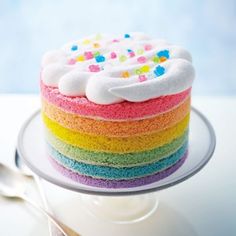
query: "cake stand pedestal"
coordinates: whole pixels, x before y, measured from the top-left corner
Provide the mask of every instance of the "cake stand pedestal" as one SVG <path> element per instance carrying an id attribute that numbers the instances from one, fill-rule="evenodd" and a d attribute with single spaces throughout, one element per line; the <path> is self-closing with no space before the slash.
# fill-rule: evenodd
<path id="1" fill-rule="evenodd" d="M 85 207 L 94 215 L 101 219 L 119 223 L 132 223 L 143 220 L 155 212 L 158 205 L 158 201 L 156 196 L 156 192 L 173 186 L 184 181 L 194 175 L 205 166 L 212 156 L 215 148 L 216 140 L 214 131 L 209 121 L 197 109 L 192 108 L 190 124 L 189 143 L 189 153 L 187 158 L 183 165 L 175 172 L 169 176 L 159 181 L 143 186 L 130 188 L 110 189 L 89 186 L 75 182 L 69 178 L 61 175 L 48 161 L 42 123 L 40 115 L 40 111 L 35 112 L 24 124 L 19 132 L 17 148 L 19 154 L 23 159 L 29 168 L 36 174 L 42 178 L 60 187 L 80 193 L 85 193 L 79 195 Z"/>
<path id="2" fill-rule="evenodd" d="M 81 195 L 81 199 L 84 205 L 89 212 L 94 216 L 104 220 L 109 221 L 112 223 L 124 224 L 125 223 L 135 223 L 145 219 L 155 212 L 158 206 L 158 199 L 155 193 L 150 193 L 146 194 L 129 196 L 121 196 L 117 197 L 107 196 Z"/>

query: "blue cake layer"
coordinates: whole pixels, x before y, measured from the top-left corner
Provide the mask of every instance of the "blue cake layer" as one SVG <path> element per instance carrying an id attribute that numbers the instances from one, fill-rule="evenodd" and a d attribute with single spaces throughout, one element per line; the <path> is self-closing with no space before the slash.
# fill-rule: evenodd
<path id="1" fill-rule="evenodd" d="M 69 158 L 63 155 L 53 148 L 52 146 L 48 145 L 49 152 L 50 156 L 56 160 L 60 164 L 69 169 L 82 175 L 90 176 L 95 178 L 108 179 L 127 179 L 138 178 L 154 174 L 170 167 L 179 161 L 183 157 L 187 150 L 188 146 L 187 140 L 176 152 L 169 156 L 154 163 L 141 166 L 128 167 L 118 168 L 106 166 L 102 166 L 82 163 L 75 160 Z"/>

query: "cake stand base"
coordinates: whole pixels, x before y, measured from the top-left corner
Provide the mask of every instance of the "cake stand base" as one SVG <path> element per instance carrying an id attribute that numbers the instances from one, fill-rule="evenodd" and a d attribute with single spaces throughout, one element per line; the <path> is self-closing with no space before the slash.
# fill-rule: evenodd
<path id="1" fill-rule="evenodd" d="M 115 223 L 121 224 L 134 223 L 144 220 L 148 217 L 155 212 L 158 206 L 158 200 L 155 193 L 151 193 L 149 194 L 145 194 L 133 196 L 126 196 L 114 197 L 104 196 L 88 195 L 82 194 L 81 197 L 83 204 L 90 214 L 101 219 Z"/>

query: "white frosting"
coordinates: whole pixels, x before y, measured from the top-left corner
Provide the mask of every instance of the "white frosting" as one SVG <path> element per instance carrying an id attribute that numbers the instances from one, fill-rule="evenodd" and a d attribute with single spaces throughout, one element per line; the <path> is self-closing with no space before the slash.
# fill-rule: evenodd
<path id="1" fill-rule="evenodd" d="M 107 35 L 91 36 L 81 40 L 67 44 L 60 49 L 49 52 L 44 55 L 42 62 L 42 72 L 41 77 L 45 85 L 59 88 L 60 93 L 67 96 L 85 96 L 91 101 L 98 104 L 110 104 L 125 101 L 139 102 L 165 95 L 175 94 L 183 91 L 191 87 L 195 75 L 190 53 L 184 49 L 175 45 L 171 45 L 162 40 L 153 40 L 141 33 L 131 33 L 129 39 L 122 36 L 111 36 Z M 96 62 L 95 58 L 69 63 L 69 61 L 82 55 L 84 58 L 85 52 L 98 52 L 105 57 L 105 62 Z M 160 64 L 153 61 L 153 57 L 159 52 L 167 49 L 169 53 L 169 58 Z M 139 75 L 135 72 L 145 65 L 150 68 L 149 72 L 141 72 L 148 79 L 140 83 Z M 159 65 L 164 68 L 165 72 L 161 76 L 156 77 L 153 70 Z M 90 72 L 90 65 L 101 67 L 100 72 Z M 140 63 L 138 58 L 143 56 L 146 60 L 145 63 Z M 123 78 L 121 74 L 129 72 L 129 78 Z M 135 56 L 131 57 L 127 49 L 131 49 Z M 115 59 L 110 57 L 113 51 L 117 56 Z M 79 49 L 75 50 L 71 49 L 73 45 L 77 45 Z M 126 61 L 120 60 L 120 56 L 126 56 Z M 120 41 L 114 43 L 114 38 Z M 152 46 L 147 49 L 148 45 Z"/>

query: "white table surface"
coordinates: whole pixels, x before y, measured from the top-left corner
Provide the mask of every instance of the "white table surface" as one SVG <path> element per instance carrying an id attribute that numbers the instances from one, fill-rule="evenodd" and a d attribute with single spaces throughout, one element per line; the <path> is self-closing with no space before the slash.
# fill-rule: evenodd
<path id="1" fill-rule="evenodd" d="M 236 133 L 236 97 L 193 97 L 192 104 L 207 116 L 215 129 L 217 140 L 216 150 L 212 159 L 202 171 L 190 179 L 174 187 L 165 190 L 158 193 L 158 198 L 160 199 L 159 216 L 154 220 L 161 223 L 165 217 L 169 223 L 166 227 L 174 227 L 183 232 L 182 235 L 216 236 L 220 235 L 235 236 L 236 232 L 236 141 L 235 135 Z M 34 95 L 0 95 L 0 161 L 13 166 L 13 159 L 17 135 L 23 121 L 35 110 L 39 107 L 40 101 L 38 96 Z M 24 203 L 11 201 L 0 197 L 0 235 L 15 236 L 48 235 L 47 230 L 46 220 Z M 108 233 L 104 232 L 100 222 L 93 219 L 90 224 L 97 235 L 110 235 L 111 231 L 124 235 L 125 230 L 131 226 L 119 225 L 107 226 Z M 91 229 L 87 229 L 86 223 L 82 224 L 81 222 L 88 222 L 90 217 L 81 212 L 81 217 L 77 213 L 80 231 L 83 236 L 93 236 Z M 140 227 L 144 228 L 149 226 L 144 222 L 132 226 L 129 236 L 136 235 Z M 65 208 L 74 208 L 68 204 L 61 203 L 61 209 L 57 212 L 64 212 Z M 63 217 L 63 213 L 59 213 L 59 217 L 69 224 L 71 219 L 67 217 Z M 159 229 L 159 233 L 156 235 L 160 235 L 163 229 Z M 71 217 L 73 217 L 73 210 L 71 210 Z"/>

